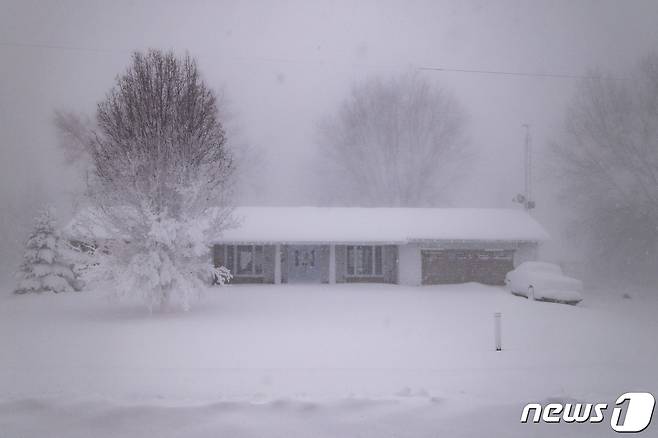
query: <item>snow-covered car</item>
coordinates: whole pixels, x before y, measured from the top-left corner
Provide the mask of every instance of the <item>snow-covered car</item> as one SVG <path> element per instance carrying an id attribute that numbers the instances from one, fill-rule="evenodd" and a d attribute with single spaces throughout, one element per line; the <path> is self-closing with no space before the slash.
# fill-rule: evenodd
<path id="1" fill-rule="evenodd" d="M 505 278 L 505 282 L 512 294 L 540 301 L 546 301 L 570 304 L 576 304 L 582 300 L 582 293 L 583 287 L 581 281 L 564 275 L 560 267 L 554 264 L 545 262 L 524 262 L 515 269 L 507 273 Z"/>

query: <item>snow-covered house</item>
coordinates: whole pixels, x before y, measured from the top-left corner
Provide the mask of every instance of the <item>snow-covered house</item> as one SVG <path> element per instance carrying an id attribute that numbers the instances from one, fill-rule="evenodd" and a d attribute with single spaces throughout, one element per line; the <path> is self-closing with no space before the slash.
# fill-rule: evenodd
<path id="1" fill-rule="evenodd" d="M 473 282 L 488 284 L 502 284 L 506 273 L 523 261 L 535 259 L 539 243 L 549 238 L 541 225 L 525 212 L 511 209 L 303 207 L 238 207 L 233 214 L 239 226 L 225 231 L 208 242 L 214 265 L 228 267 L 233 275 L 232 283 L 328 283 L 373 282 L 413 285 Z M 70 242 L 87 242 L 108 252 L 113 245 L 104 229 L 89 209 L 76 216 L 63 231 Z"/>
<path id="2" fill-rule="evenodd" d="M 266 207 L 240 207 L 234 212 L 241 226 L 224 232 L 211 243 L 214 264 L 228 267 L 234 275 L 233 283 L 331 283 L 364 282 L 398 283 L 411 285 L 474 282 L 489 284 L 502 284 L 506 273 L 523 261 L 536 258 L 538 244 L 549 238 L 542 226 L 523 211 L 507 209 L 417 208 Z"/>

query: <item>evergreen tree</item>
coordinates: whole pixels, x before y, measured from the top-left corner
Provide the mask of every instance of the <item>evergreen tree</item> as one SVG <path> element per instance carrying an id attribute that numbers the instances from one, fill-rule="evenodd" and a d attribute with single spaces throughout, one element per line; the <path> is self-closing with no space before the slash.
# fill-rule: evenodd
<path id="1" fill-rule="evenodd" d="M 38 292 L 51 291 L 56 293 L 80 290 L 80 283 L 76 278 L 70 266 L 62 261 L 59 249 L 59 234 L 55 227 L 55 221 L 51 212 L 46 209 L 35 218 L 33 231 L 26 241 L 26 249 L 23 262 L 19 271 L 20 279 L 15 293 L 20 294 L 31 292 Z"/>

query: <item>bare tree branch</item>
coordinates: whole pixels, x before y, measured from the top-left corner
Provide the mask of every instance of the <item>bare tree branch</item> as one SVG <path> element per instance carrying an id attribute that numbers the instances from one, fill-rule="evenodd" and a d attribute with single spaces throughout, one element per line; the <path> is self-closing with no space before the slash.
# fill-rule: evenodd
<path id="1" fill-rule="evenodd" d="M 146 53 L 135 53 L 131 65 L 98 106 L 94 128 L 89 128 L 76 117 L 63 113 L 56 114 L 56 123 L 70 151 L 86 152 L 90 155 L 93 173 L 88 182 L 88 193 L 95 219 L 101 218 L 113 241 L 127 243 L 113 247 L 108 264 L 112 275 L 122 277 L 117 282 L 121 291 L 128 293 L 146 293 L 150 305 L 165 305 L 175 296 L 182 297 L 183 306 L 188 307 L 190 294 L 209 267 L 208 242 L 224 229 L 232 224 L 231 213 L 234 165 L 226 144 L 226 137 L 215 94 L 203 83 L 195 61 L 189 55 L 179 58 L 172 53 L 151 50 Z"/>
<path id="2" fill-rule="evenodd" d="M 654 271 L 658 255 L 658 55 L 652 54 L 643 60 L 636 72 L 635 81 L 623 82 L 607 81 L 597 73 L 580 82 L 568 111 L 563 140 L 554 144 L 552 148 L 555 164 L 555 173 L 562 187 L 563 199 L 574 207 L 581 218 L 576 225 L 582 236 L 586 236 L 593 258 L 602 269 L 606 270 L 610 263 L 628 267 L 628 260 L 635 260 L 633 264 Z"/>
<path id="3" fill-rule="evenodd" d="M 354 87 L 350 96 L 342 105 L 336 115 L 325 120 L 320 125 L 318 134 L 323 160 L 320 164 L 328 177 L 322 190 L 332 192 L 333 203 L 372 206 L 425 206 L 436 205 L 445 201 L 446 188 L 455 182 L 459 168 L 465 164 L 466 148 L 464 137 L 464 113 L 454 97 L 445 90 L 436 88 L 417 74 L 408 74 L 387 81 L 371 79 Z"/>

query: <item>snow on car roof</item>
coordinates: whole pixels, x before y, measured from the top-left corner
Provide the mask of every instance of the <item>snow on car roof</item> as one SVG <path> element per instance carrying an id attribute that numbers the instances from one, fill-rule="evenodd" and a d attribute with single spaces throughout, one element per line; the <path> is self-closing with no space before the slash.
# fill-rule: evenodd
<path id="1" fill-rule="evenodd" d="M 241 222 L 238 227 L 228 230 L 216 238 L 214 242 L 280 242 L 284 243 L 325 242 L 357 242 L 404 243 L 413 241 L 436 240 L 534 241 L 548 240 L 548 235 L 542 226 L 524 211 L 507 209 L 455 208 L 372 208 L 350 207 L 240 207 L 235 209 L 234 215 Z"/>

